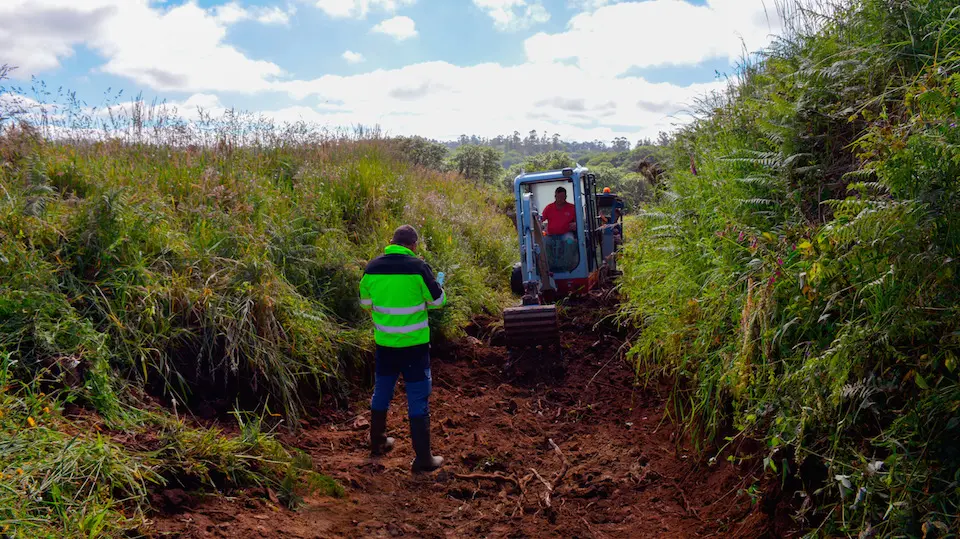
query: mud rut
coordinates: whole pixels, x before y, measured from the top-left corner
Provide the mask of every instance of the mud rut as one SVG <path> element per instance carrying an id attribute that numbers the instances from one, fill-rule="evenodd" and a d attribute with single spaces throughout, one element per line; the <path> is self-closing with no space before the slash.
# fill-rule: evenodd
<path id="1" fill-rule="evenodd" d="M 334 411 L 295 436 L 285 436 L 283 441 L 312 455 L 317 469 L 337 479 L 347 490 L 346 498 L 308 498 L 296 512 L 282 507 L 269 494 L 255 490 L 223 496 L 165 496 L 175 508 L 153 518 L 155 537 L 528 537 L 776 537 L 784 535 L 772 515 L 774 504 L 756 501 L 744 491 L 760 477 L 754 459 L 739 467 L 721 458 L 712 466 L 692 453 L 689 442 L 677 440 L 677 427 L 664 418 L 664 388 L 646 389 L 635 385 L 635 374 L 621 358 L 625 334 L 603 315 L 613 299 L 594 297 L 566 308 L 560 320 L 565 353 L 563 362 L 527 355 L 506 372 L 507 350 L 497 345 L 498 336 L 481 321 L 465 341 L 433 350 L 434 393 L 431 400 L 434 452 L 446 458 L 441 471 L 413 477 L 408 470 L 412 457 L 401 382 L 387 421 L 390 434 L 397 439 L 396 449 L 386 457 L 370 458 L 367 444 L 368 428 L 365 412 L 369 395 L 360 395 L 348 410 Z"/>

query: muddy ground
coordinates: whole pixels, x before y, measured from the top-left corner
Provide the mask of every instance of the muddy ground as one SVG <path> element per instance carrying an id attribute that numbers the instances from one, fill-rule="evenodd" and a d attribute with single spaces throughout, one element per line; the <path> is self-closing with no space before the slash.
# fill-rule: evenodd
<path id="1" fill-rule="evenodd" d="M 710 466 L 711 454 L 695 455 L 688 440 L 678 439 L 678 428 L 664 417 L 667 387 L 642 388 L 622 356 L 626 334 L 604 315 L 613 299 L 593 297 L 567 307 L 561 315 L 564 356 L 528 354 L 507 370 L 507 351 L 499 343 L 498 331 L 483 321 L 472 328 L 472 337 L 433 350 L 434 393 L 431 399 L 434 451 L 447 459 L 441 471 L 412 477 L 409 468 L 412 457 L 401 382 L 389 416 L 389 433 L 397 439 L 396 449 L 386 457 L 373 458 L 368 454 L 368 394 L 359 395 L 349 409 L 334 410 L 296 435 L 284 435 L 282 440 L 311 454 L 317 470 L 336 478 L 347 489 L 345 498 L 311 497 L 296 511 L 287 510 L 257 489 L 223 496 L 191 496 L 172 501 L 175 509 L 153 517 L 155 537 L 280 537 L 303 538 L 365 537 L 492 538 L 537 537 L 593 538 L 616 537 L 789 537 L 795 533 L 776 500 L 775 484 L 762 478 L 755 458 L 733 465 L 722 455 Z M 749 454 L 750 448 L 731 448 Z"/>

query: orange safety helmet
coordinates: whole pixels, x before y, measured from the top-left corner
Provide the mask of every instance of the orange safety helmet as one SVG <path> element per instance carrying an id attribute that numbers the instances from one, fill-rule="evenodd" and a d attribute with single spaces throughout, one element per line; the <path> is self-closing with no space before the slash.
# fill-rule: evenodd
<path id="1" fill-rule="evenodd" d="M 604 187 L 603 189 L 603 193 L 606 194 L 611 192 L 611 189 L 608 187 Z"/>

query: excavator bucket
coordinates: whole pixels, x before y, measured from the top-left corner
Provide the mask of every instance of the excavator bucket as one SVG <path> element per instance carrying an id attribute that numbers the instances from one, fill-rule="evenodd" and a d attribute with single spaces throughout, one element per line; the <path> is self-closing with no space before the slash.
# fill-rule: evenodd
<path id="1" fill-rule="evenodd" d="M 517 348 L 534 347 L 538 345 L 550 345 L 559 343 L 559 329 L 556 305 L 527 305 L 505 309 L 503 315 L 506 343 L 508 347 Z"/>

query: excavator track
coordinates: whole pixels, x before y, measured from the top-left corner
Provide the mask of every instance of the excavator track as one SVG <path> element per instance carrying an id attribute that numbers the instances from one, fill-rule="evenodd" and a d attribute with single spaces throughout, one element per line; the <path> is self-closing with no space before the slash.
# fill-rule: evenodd
<path id="1" fill-rule="evenodd" d="M 507 346 L 513 348 L 523 348 L 555 344 L 559 343 L 559 327 L 556 305 L 530 305 L 504 309 L 503 313 L 504 327 Z"/>

